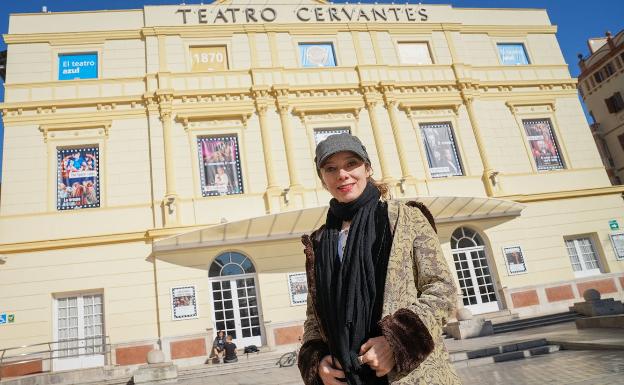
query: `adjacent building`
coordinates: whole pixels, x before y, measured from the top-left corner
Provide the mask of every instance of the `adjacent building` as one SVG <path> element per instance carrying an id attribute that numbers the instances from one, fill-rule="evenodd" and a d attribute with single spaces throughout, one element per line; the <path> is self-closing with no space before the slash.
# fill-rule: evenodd
<path id="1" fill-rule="evenodd" d="M 10 16 L 3 116 L 5 127 L 2 198 L 0 207 L 0 315 L 2 348 L 51 342 L 51 352 L 29 355 L 29 363 L 5 357 L 40 350 L 41 346 L 10 350 L 5 354 L 4 375 L 104 365 L 130 365 L 144 362 L 146 352 L 157 346 L 180 365 L 203 362 L 217 329 L 225 329 L 240 346 L 255 344 L 272 348 L 296 342 L 304 320 L 307 291 L 301 237 L 324 222 L 329 196 L 317 179 L 313 161 L 315 144 L 329 134 L 348 131 L 362 138 L 372 158 L 374 177 L 389 184 L 394 198 L 423 200 L 437 218 L 438 232 L 447 261 L 457 280 L 459 306 L 490 317 L 503 311 L 525 317 L 565 311 L 589 288 L 597 288 L 605 297 L 624 298 L 623 186 L 612 186 L 587 126 L 577 94 L 577 80 L 570 76 L 545 9 L 461 9 L 449 5 L 393 4 L 333 4 L 323 1 L 233 1 L 201 5 L 149 6 L 134 10 L 14 14 Z"/>
<path id="2" fill-rule="evenodd" d="M 614 36 L 608 31 L 605 37 L 588 39 L 588 46 L 591 53 L 586 58 L 579 54 L 581 74 L 579 76 L 579 90 L 594 121 L 591 127 L 597 146 L 610 179 L 614 185 L 621 185 L 624 178 L 624 100 L 623 96 L 624 92 L 624 29 Z"/>

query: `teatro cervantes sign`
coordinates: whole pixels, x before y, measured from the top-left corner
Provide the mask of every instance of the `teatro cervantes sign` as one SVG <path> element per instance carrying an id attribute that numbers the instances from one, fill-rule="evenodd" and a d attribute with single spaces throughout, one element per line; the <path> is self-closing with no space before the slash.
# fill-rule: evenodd
<path id="1" fill-rule="evenodd" d="M 392 4 L 374 5 L 365 5 L 334 4 L 319 6 L 312 5 L 248 6 L 178 6 L 175 10 L 176 24 L 190 25 L 211 24 L 240 24 L 293 22 L 304 23 L 342 23 L 365 22 L 389 22 L 410 23 L 425 22 L 429 20 L 429 15 L 426 8 L 421 5 L 396 5 Z"/>

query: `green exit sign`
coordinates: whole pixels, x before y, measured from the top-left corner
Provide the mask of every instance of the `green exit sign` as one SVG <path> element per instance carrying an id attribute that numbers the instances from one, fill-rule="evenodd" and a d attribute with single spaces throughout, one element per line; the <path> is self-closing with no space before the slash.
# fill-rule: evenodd
<path id="1" fill-rule="evenodd" d="M 609 226 L 611 230 L 617 230 L 619 229 L 619 225 L 617 221 L 617 220 L 614 219 L 609 221 Z"/>

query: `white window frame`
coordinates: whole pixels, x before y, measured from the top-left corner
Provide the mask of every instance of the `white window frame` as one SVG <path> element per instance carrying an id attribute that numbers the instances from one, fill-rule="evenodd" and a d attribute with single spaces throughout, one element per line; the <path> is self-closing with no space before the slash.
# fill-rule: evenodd
<path id="1" fill-rule="evenodd" d="M 527 42 L 523 40 L 505 41 L 495 41 L 496 50 L 496 54 L 500 65 L 507 66 L 524 66 L 533 64 L 531 59 L 532 55 L 529 52 Z M 499 48 L 500 45 L 521 45 L 523 49 L 527 63 L 525 64 L 506 64 L 502 61 Z"/>
<path id="2" fill-rule="evenodd" d="M 572 270 L 576 278 L 591 276 L 602 274 L 602 270 L 601 259 L 597 248 L 591 236 L 587 235 L 583 236 L 579 236 L 567 238 L 565 240 L 566 251 L 571 265 Z M 596 268 L 588 269 L 586 265 L 588 261 L 585 259 L 580 242 L 582 240 L 588 240 L 593 253 L 595 257 L 595 261 L 598 267 Z M 568 242 L 573 242 L 574 248 L 576 252 L 576 255 L 579 259 L 581 270 L 574 270 L 574 265 L 572 261 L 572 257 L 568 249 Z"/>
<path id="3" fill-rule="evenodd" d="M 397 53 L 398 61 L 400 65 L 412 65 L 417 66 L 434 65 L 435 63 L 432 50 L 431 45 L 429 41 L 422 41 L 410 40 L 408 41 L 402 40 L 396 42 L 397 49 Z M 426 46 L 429 57 L 430 63 L 406 63 L 402 61 L 401 50 L 401 45 L 408 45 L 410 44 L 423 44 Z"/>

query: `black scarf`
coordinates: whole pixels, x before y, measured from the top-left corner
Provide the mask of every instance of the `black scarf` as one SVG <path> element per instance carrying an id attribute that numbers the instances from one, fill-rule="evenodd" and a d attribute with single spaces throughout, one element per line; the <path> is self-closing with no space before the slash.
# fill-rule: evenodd
<path id="1" fill-rule="evenodd" d="M 379 201 L 380 193 L 373 184 L 368 183 L 362 194 L 354 201 L 342 204 L 335 199 L 330 200 L 330 209 L 327 214 L 326 225 L 320 240 L 315 247 L 316 297 L 320 320 L 329 340 L 329 347 L 333 358 L 338 360 L 344 371 L 349 385 L 357 385 L 388 384 L 387 377 L 377 378 L 374 371 L 367 365 L 361 365 L 358 360 L 360 346 L 370 338 L 382 335 L 377 324 L 381 316 L 385 281 L 392 237 L 390 230 L 386 203 Z M 338 238 L 344 220 L 351 222 L 342 261 L 338 257 Z"/>

